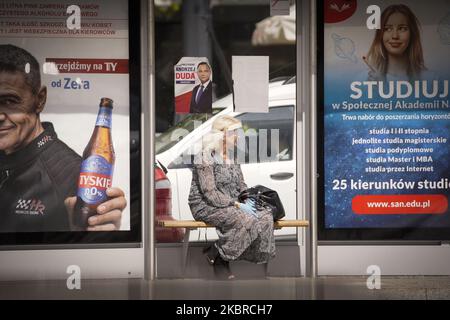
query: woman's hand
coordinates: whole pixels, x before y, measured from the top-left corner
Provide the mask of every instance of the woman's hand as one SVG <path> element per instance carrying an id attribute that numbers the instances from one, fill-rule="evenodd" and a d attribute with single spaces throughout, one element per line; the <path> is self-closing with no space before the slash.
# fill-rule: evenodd
<path id="1" fill-rule="evenodd" d="M 246 213 L 249 214 L 256 216 L 256 212 L 255 203 L 253 199 L 248 199 L 243 203 L 241 203 L 237 202 L 237 207 L 239 208 Z"/>

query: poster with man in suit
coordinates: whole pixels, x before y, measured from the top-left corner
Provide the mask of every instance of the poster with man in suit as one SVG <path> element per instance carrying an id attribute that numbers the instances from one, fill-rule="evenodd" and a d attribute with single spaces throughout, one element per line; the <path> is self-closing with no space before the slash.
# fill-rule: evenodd
<path id="1" fill-rule="evenodd" d="M 200 62 L 197 67 L 197 76 L 201 83 L 194 87 L 191 98 L 190 107 L 190 113 L 212 113 L 212 90 L 211 73 L 211 69 L 207 62 Z"/>
<path id="2" fill-rule="evenodd" d="M 212 69 L 207 59 L 199 57 L 183 57 L 175 67 L 175 107 L 176 113 L 212 113 Z"/>

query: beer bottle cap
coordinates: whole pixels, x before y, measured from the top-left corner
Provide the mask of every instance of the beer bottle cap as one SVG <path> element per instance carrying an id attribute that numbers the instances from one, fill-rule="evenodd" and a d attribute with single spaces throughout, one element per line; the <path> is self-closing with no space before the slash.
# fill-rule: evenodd
<path id="1" fill-rule="evenodd" d="M 103 97 L 102 99 L 101 97 L 100 107 L 106 107 L 113 108 L 113 100 L 109 98 L 105 97 Z"/>

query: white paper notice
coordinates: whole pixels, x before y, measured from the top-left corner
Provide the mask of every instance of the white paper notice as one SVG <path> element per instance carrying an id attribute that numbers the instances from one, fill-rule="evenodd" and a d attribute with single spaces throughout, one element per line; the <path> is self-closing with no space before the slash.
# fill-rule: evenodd
<path id="1" fill-rule="evenodd" d="M 290 5 L 289 0 L 270 0 L 270 16 L 283 15 L 289 15 L 290 13 Z"/>
<path id="2" fill-rule="evenodd" d="M 268 101 L 269 79 L 269 56 L 232 56 L 232 72 L 234 95 L 235 111 L 240 112 L 268 112 Z"/>

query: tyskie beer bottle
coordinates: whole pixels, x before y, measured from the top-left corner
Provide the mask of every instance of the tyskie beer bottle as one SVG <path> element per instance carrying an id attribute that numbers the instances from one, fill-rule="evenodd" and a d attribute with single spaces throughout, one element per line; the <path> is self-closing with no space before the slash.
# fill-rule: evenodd
<path id="1" fill-rule="evenodd" d="M 98 114 L 94 131 L 87 146 L 84 151 L 78 183 L 77 200 L 74 212 L 74 224 L 84 230 L 88 227 L 88 218 L 97 214 L 97 207 L 108 199 L 105 191 L 112 186 L 113 171 L 115 160 L 115 154 L 113 146 L 111 132 L 113 101 L 108 98 L 101 98 Z"/>

